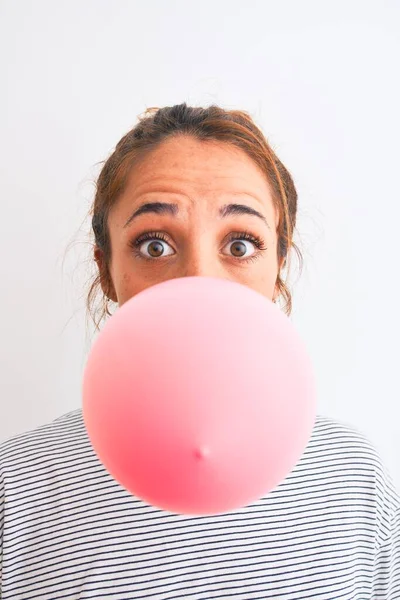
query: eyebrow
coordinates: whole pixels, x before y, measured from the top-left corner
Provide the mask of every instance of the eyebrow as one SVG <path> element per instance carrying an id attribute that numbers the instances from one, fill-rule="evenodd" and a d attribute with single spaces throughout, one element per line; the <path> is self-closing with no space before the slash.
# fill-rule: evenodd
<path id="1" fill-rule="evenodd" d="M 260 219 L 269 227 L 269 225 L 266 219 L 263 214 L 256 210 L 246 205 L 233 203 L 235 204 L 230 204 L 226 205 L 220 209 L 220 216 L 225 217 L 232 215 L 250 215 L 258 217 Z"/>
<path id="2" fill-rule="evenodd" d="M 163 215 L 168 214 L 174 216 L 178 213 L 179 209 L 178 205 L 169 203 L 157 202 L 153 202 L 149 203 L 146 203 L 141 206 L 135 211 L 131 215 L 125 224 L 124 228 L 128 226 L 134 219 L 143 214 L 150 214 L 148 213 Z"/>
<path id="3" fill-rule="evenodd" d="M 158 202 L 152 202 L 146 203 L 133 212 L 125 224 L 124 228 L 130 225 L 134 219 L 143 214 L 152 214 L 176 216 L 179 212 L 179 208 L 177 204 Z M 246 205 L 233 203 L 223 206 L 220 210 L 220 216 L 224 218 L 233 215 L 249 215 L 257 217 L 260 219 L 269 227 L 269 225 L 265 217 L 258 211 Z"/>

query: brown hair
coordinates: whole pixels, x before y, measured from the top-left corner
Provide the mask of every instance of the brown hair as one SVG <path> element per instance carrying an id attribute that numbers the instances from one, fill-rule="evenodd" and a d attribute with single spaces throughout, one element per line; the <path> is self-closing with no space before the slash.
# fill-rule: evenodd
<path id="1" fill-rule="evenodd" d="M 188 106 L 184 103 L 170 107 L 147 109 L 134 128 L 124 135 L 109 158 L 105 161 L 96 183 L 96 192 L 91 212 L 95 246 L 102 251 L 106 272 L 99 273 L 90 284 L 87 300 L 87 308 L 97 328 L 105 316 L 109 315 L 107 290 L 111 288 L 111 280 L 108 266 L 111 258 L 111 246 L 107 223 L 110 210 L 124 190 L 129 172 L 137 161 L 168 137 L 175 135 L 189 135 L 199 140 L 217 140 L 233 145 L 243 150 L 264 172 L 271 187 L 274 203 L 279 215 L 278 233 L 278 255 L 280 267 L 290 262 L 290 250 L 294 249 L 301 263 L 302 259 L 300 251 L 293 241 L 297 210 L 297 193 L 291 175 L 276 155 L 261 132 L 247 112 L 236 110 L 227 110 L 215 105 L 205 108 Z M 284 310 L 289 315 L 292 308 L 291 294 L 286 283 L 282 278 L 280 268 L 276 283 L 280 295 L 284 300 Z M 102 287 L 104 291 L 101 302 L 96 304 L 97 296 Z"/>

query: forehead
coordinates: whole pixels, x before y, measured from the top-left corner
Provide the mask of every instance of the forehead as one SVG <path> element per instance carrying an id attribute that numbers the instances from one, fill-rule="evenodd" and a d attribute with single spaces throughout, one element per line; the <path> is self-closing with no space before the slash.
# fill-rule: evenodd
<path id="1" fill-rule="evenodd" d="M 167 139 L 147 154 L 136 163 L 131 172 L 126 186 L 134 190 L 136 196 L 147 192 L 149 187 L 160 187 L 167 192 L 169 186 L 171 191 L 194 192 L 237 192 L 252 194 L 259 198 L 270 197 L 270 188 L 265 175 L 252 159 L 242 150 L 230 144 L 212 140 L 197 140 L 192 137 L 181 135 Z"/>

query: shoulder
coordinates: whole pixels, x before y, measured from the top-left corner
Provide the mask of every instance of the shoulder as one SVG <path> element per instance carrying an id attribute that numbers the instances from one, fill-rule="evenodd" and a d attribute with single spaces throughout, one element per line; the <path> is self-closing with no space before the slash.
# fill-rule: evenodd
<path id="1" fill-rule="evenodd" d="M 312 473 L 314 478 L 321 481 L 329 481 L 332 490 L 344 489 L 357 491 L 376 514 L 378 529 L 383 540 L 390 527 L 390 523 L 397 517 L 400 511 L 400 497 L 390 473 L 374 443 L 362 432 L 350 424 L 327 417 L 317 416 L 311 439 L 297 468 L 301 470 L 305 468 Z"/>
<path id="2" fill-rule="evenodd" d="M 108 484 L 113 481 L 95 454 L 86 431 L 81 410 L 77 410 L 68 413 L 47 424 L 43 425 L 25 433 L 14 436 L 0 445 L 0 504 L 4 509 L 18 506 L 20 510 L 28 511 L 38 503 L 53 503 L 57 497 L 57 503 L 65 497 L 67 489 L 75 489 L 78 485 L 84 495 L 96 485 Z"/>
<path id="3" fill-rule="evenodd" d="M 0 444 L 0 466 L 4 471 L 16 464 L 22 465 L 43 461 L 47 462 L 53 456 L 58 458 L 79 448 L 90 447 L 89 440 L 85 429 L 81 408 L 65 414 L 50 422 L 27 432 L 13 436 Z"/>
<path id="4" fill-rule="evenodd" d="M 345 455 L 349 456 L 360 455 L 371 461 L 372 465 L 379 461 L 379 456 L 375 447 L 365 434 L 349 423 L 328 417 L 319 415 L 316 420 L 310 442 L 310 447 L 317 449 L 322 448 L 328 453 L 333 453 L 339 450 Z"/>
<path id="5" fill-rule="evenodd" d="M 339 465 L 342 469 L 351 468 L 353 473 L 360 472 L 371 473 L 379 480 L 386 479 L 388 473 L 377 448 L 369 438 L 361 431 L 352 425 L 335 419 L 319 415 L 316 420 L 310 440 L 303 457 L 306 462 L 318 460 L 320 465 Z"/>

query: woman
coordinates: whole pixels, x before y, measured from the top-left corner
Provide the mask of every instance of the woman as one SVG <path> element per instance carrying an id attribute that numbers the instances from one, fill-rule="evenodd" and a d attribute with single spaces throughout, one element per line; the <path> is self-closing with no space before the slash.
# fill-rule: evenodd
<path id="1" fill-rule="evenodd" d="M 2 564 L 1 597 L 5 600 L 52 599 L 198 599 L 227 598 L 239 600 L 264 599 L 400 599 L 400 501 L 376 451 L 362 435 L 330 419 L 319 417 L 304 455 L 285 481 L 264 498 L 250 506 L 223 516 L 192 518 L 162 512 L 134 498 L 109 476 L 93 453 L 84 428 L 80 409 L 47 425 L 3 443 L 0 452 L 2 480 Z M 87 299 L 92 310 L 99 285 L 104 295 L 104 305 L 93 314 L 97 324 L 108 312 L 109 301 L 121 305 L 146 287 L 171 278 L 196 275 L 228 278 L 248 286 L 275 301 L 282 297 L 289 314 L 292 300 L 281 274 L 294 248 L 293 237 L 298 199 L 292 179 L 249 116 L 245 112 L 224 110 L 218 107 L 194 108 L 183 105 L 148 111 L 132 131 L 122 138 L 100 173 L 93 207 L 94 257 L 99 271 Z"/>

